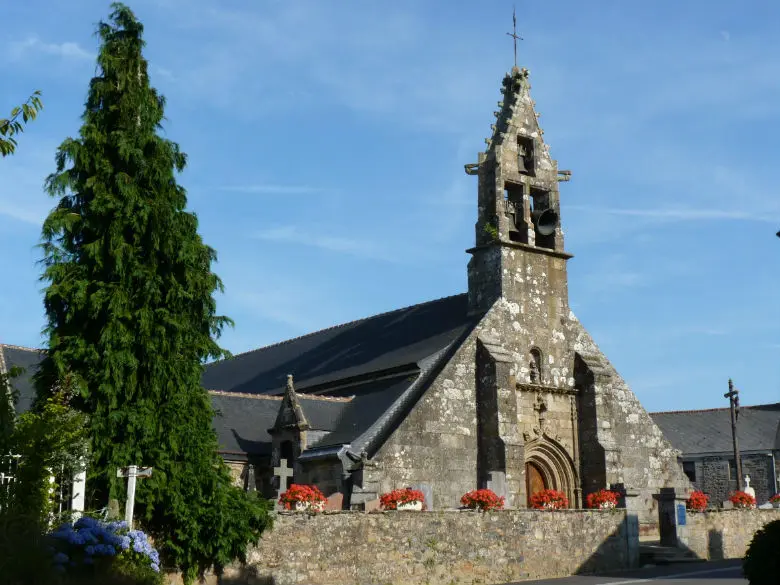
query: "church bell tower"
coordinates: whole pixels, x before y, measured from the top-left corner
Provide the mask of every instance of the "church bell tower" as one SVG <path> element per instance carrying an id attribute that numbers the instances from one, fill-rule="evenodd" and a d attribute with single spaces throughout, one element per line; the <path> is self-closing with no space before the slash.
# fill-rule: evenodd
<path id="1" fill-rule="evenodd" d="M 545 274 L 546 283 L 535 282 L 534 289 L 547 291 L 544 301 L 552 314 L 568 315 L 566 260 L 572 256 L 564 251 L 564 236 L 561 225 L 559 182 L 568 181 L 572 173 L 558 170 L 556 161 L 551 158 L 530 94 L 529 71 L 515 67 L 503 79 L 501 92 L 503 97 L 494 113 L 496 120 L 491 137 L 486 140 L 487 150 L 478 154 L 478 163 L 466 165 L 466 174 L 478 176 L 478 212 L 475 247 L 467 251 L 473 255 L 468 266 L 469 288 L 469 307 L 472 312 L 486 312 L 500 297 L 517 304 L 525 300 L 538 304 L 539 300 L 523 299 L 529 288 L 525 278 Z"/>

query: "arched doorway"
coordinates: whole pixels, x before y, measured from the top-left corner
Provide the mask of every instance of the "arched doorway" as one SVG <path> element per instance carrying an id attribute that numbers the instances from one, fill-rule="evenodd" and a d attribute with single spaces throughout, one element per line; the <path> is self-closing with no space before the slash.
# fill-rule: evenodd
<path id="1" fill-rule="evenodd" d="M 548 482 L 541 468 L 535 462 L 528 462 L 525 467 L 526 475 L 527 506 L 531 508 L 531 498 L 534 494 L 549 488 L 548 487 Z"/>
<path id="2" fill-rule="evenodd" d="M 546 435 L 544 435 L 525 444 L 526 476 L 526 485 L 528 504 L 530 508 L 530 497 L 535 493 L 544 489 L 553 489 L 563 492 L 567 497 L 571 507 L 577 507 L 582 504 L 579 501 L 578 476 L 571 458 L 564 448 L 556 441 Z"/>

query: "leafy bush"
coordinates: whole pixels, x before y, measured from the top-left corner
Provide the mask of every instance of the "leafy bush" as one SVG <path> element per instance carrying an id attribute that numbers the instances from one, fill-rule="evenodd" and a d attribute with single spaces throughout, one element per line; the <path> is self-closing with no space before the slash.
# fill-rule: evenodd
<path id="1" fill-rule="evenodd" d="M 567 508 L 569 505 L 568 499 L 564 493 L 560 491 L 552 489 L 547 489 L 537 492 L 532 495 L 530 500 L 532 508 L 550 510 Z"/>
<path id="2" fill-rule="evenodd" d="M 597 492 L 592 493 L 587 495 L 586 502 L 587 507 L 593 509 L 612 509 L 617 506 L 618 498 L 618 494 L 612 491 L 606 489 L 602 489 Z"/>
<path id="3" fill-rule="evenodd" d="M 424 502 L 425 498 L 422 491 L 409 488 L 403 488 L 401 489 L 397 489 L 380 496 L 380 505 L 385 510 L 397 510 L 398 504 L 406 504 L 416 502 L 422 502 L 424 507 Z"/>
<path id="4" fill-rule="evenodd" d="M 465 507 L 471 509 L 479 509 L 482 511 L 496 510 L 503 509 L 504 503 L 504 496 L 499 497 L 491 489 L 481 489 L 471 491 L 463 495 L 461 499 L 461 504 Z"/>
<path id="5" fill-rule="evenodd" d="M 709 496 L 701 491 L 693 491 L 690 496 L 686 502 L 686 506 L 688 510 L 698 512 L 703 512 L 707 508 L 709 500 Z"/>
<path id="6" fill-rule="evenodd" d="M 755 533 L 749 545 L 743 560 L 743 573 L 751 585 L 777 585 L 780 574 L 780 535 L 780 520 L 776 520 L 769 523 Z"/>
<path id="7" fill-rule="evenodd" d="M 14 507 L 0 509 L 0 581 L 5 585 L 49 585 L 55 581 L 50 552 L 46 550 L 44 533 L 40 530 L 40 517 L 38 513 L 26 511 Z"/>

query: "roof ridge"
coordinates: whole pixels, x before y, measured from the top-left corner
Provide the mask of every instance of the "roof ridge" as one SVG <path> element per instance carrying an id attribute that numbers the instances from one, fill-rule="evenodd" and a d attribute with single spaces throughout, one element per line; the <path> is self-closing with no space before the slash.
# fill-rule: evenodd
<path id="1" fill-rule="evenodd" d="M 17 345 L 4 343 L 0 343 L 0 346 L 11 349 L 34 352 L 44 352 L 47 350 L 40 348 L 35 348 Z"/>
<path id="2" fill-rule="evenodd" d="M 224 363 L 242 356 L 256 352 L 283 345 L 318 334 L 356 324 L 375 318 L 406 310 L 449 299 L 467 294 L 468 293 L 460 293 L 443 297 L 379 313 L 317 330 L 312 332 L 273 343 L 240 353 L 234 354 L 229 358 L 222 360 L 213 362 L 207 366 Z"/>
<path id="3" fill-rule="evenodd" d="M 648 413 L 651 415 L 658 414 L 681 414 L 705 412 L 728 411 L 730 407 L 717 407 L 719 408 L 683 410 L 660 411 Z M 766 404 L 740 405 L 740 410 L 745 409 L 752 409 L 770 406 L 780 406 L 780 403 L 768 403 Z"/>
<path id="4" fill-rule="evenodd" d="M 354 395 L 345 397 L 331 396 L 313 395 L 309 395 L 304 393 L 300 393 L 296 392 L 296 394 L 299 399 L 321 401 L 340 402 L 345 403 L 350 402 L 354 399 Z"/>
<path id="5" fill-rule="evenodd" d="M 273 396 L 262 394 L 255 394 L 235 392 L 209 389 L 207 391 L 210 395 L 238 397 L 242 398 L 261 399 L 279 401 L 283 400 L 283 396 Z"/>
<path id="6" fill-rule="evenodd" d="M 280 401 L 283 400 L 283 395 L 276 395 L 258 394 L 209 389 L 207 392 L 212 395 L 256 399 L 260 399 Z M 344 397 L 319 396 L 302 394 L 296 392 L 297 397 L 301 399 L 345 403 L 353 401 L 354 396 Z"/>

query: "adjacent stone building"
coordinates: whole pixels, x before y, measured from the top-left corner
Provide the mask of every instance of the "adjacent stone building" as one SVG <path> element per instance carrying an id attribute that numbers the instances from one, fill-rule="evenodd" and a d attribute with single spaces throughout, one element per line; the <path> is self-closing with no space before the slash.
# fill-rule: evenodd
<path id="1" fill-rule="evenodd" d="M 712 504 L 720 505 L 727 500 L 730 493 L 737 489 L 737 477 L 733 449 L 730 413 L 728 408 L 706 410 L 661 412 L 651 414 L 652 418 L 672 443 L 682 454 L 681 458 L 684 471 L 695 487 L 710 495 Z M 758 505 L 764 503 L 780 490 L 780 403 L 740 407 L 737 422 L 737 432 L 743 476 L 747 475 L 755 492 Z"/>
<path id="2" fill-rule="evenodd" d="M 224 458 L 234 467 L 237 477 L 273 498 L 281 480 L 317 484 L 327 495 L 341 491 L 345 508 L 361 508 L 396 487 L 417 486 L 425 491 L 429 508 L 457 508 L 462 493 L 486 486 L 505 496 L 509 507 L 526 507 L 531 494 L 547 487 L 565 491 L 573 507 L 583 507 L 586 494 L 614 484 L 623 484 L 632 497 L 631 504 L 646 526 L 657 523 L 655 496 L 662 487 L 689 488 L 675 450 L 569 308 L 567 264 L 572 257 L 565 249 L 558 186 L 570 177 L 551 156 L 531 98 L 528 70 L 515 68 L 503 80 L 495 123 L 485 151 L 465 171 L 477 179 L 477 222 L 465 293 L 359 320 L 249 352 L 207 366 L 202 379 L 219 414 L 214 420 Z"/>

